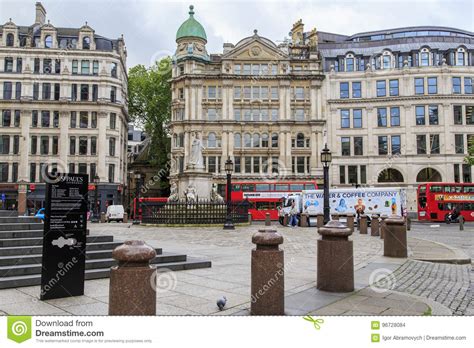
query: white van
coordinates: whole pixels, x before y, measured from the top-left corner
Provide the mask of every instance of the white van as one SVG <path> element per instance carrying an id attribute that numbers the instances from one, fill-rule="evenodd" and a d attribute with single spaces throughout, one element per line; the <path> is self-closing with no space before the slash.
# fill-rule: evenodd
<path id="1" fill-rule="evenodd" d="M 123 222 L 124 214 L 124 209 L 123 205 L 112 205 L 108 206 L 106 214 L 107 222 L 115 221 L 120 222 L 118 221 Z"/>

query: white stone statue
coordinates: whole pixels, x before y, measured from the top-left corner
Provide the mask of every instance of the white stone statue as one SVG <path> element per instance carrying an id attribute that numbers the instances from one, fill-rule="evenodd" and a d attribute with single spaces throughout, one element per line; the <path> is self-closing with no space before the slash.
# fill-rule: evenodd
<path id="1" fill-rule="evenodd" d="M 167 200 L 168 204 L 170 202 L 174 202 L 178 201 L 179 198 L 178 193 L 178 188 L 176 182 L 174 182 L 171 184 L 170 191 L 170 195 Z"/>
<path id="2" fill-rule="evenodd" d="M 216 203 L 224 203 L 224 200 L 222 196 L 217 192 L 217 188 L 216 185 L 213 185 L 211 190 L 210 197 L 211 202 Z"/>
<path id="3" fill-rule="evenodd" d="M 204 148 L 201 140 L 198 133 L 195 133 L 195 136 L 192 142 L 192 147 L 190 157 L 188 163 L 188 167 L 191 168 L 200 169 L 204 169 L 203 158 L 202 152 Z"/>
<path id="4" fill-rule="evenodd" d="M 196 188 L 191 183 L 185 191 L 185 195 L 188 203 L 195 203 L 196 201 Z"/>

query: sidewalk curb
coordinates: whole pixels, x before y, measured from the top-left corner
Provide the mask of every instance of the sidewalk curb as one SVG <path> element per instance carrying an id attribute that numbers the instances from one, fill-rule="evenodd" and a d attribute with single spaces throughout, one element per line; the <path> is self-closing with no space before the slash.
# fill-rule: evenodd
<path id="1" fill-rule="evenodd" d="M 431 309 L 431 315 L 434 316 L 453 316 L 453 314 L 451 310 L 447 307 L 431 299 L 424 297 L 407 293 L 398 291 L 390 290 L 391 292 L 402 296 L 406 296 L 414 299 L 420 302 L 422 302 L 429 306 Z"/>
<path id="2" fill-rule="evenodd" d="M 422 261 L 437 263 L 457 264 L 460 265 L 467 264 L 471 264 L 471 258 L 466 254 L 462 251 L 458 249 L 440 242 L 425 239 L 416 237 L 408 237 L 412 239 L 429 242 L 439 245 L 451 251 L 456 255 L 455 258 L 443 258 L 421 257 L 413 257 L 413 254 L 410 258 L 415 260 Z"/>

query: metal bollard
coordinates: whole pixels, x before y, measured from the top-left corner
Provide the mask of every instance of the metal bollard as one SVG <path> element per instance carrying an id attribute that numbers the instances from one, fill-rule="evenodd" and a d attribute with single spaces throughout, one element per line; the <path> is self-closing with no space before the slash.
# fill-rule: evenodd
<path id="1" fill-rule="evenodd" d="M 283 237 L 274 230 L 260 230 L 252 236 L 252 243 L 256 244 L 256 248 L 252 250 L 251 257 L 251 315 L 284 315 L 284 251 L 279 249 L 279 245 L 283 243 Z"/>
<path id="2" fill-rule="evenodd" d="M 385 220 L 389 217 L 388 216 L 387 214 L 383 214 L 380 216 L 380 220 L 381 219 L 379 228 L 380 230 L 380 238 L 383 239 L 384 239 L 384 232 L 383 225 L 385 224 Z"/>
<path id="3" fill-rule="evenodd" d="M 271 226 L 270 213 L 267 212 L 265 216 L 265 226 Z"/>
<path id="4" fill-rule="evenodd" d="M 352 234 L 349 228 L 339 221 L 331 221 L 317 231 L 323 237 L 317 241 L 317 288 L 321 290 L 333 292 L 350 292 L 354 290 L 354 271 L 353 248 L 353 242 L 347 238 Z"/>
<path id="5" fill-rule="evenodd" d="M 113 250 L 112 257 L 118 261 L 118 265 L 111 267 L 109 294 L 109 315 L 156 315 L 156 267 L 150 265 L 150 261 L 156 257 L 156 250 L 143 241 L 137 240 L 126 241 L 126 242 Z"/>
<path id="6" fill-rule="evenodd" d="M 360 225 L 360 234 L 367 234 L 368 232 L 368 220 L 367 215 L 363 214 L 362 214 L 359 221 Z"/>
<path id="7" fill-rule="evenodd" d="M 459 223 L 459 230 L 462 231 L 464 230 L 464 218 L 461 214 L 458 219 Z"/>
<path id="8" fill-rule="evenodd" d="M 354 214 L 350 213 L 347 213 L 346 216 L 347 227 L 350 228 L 352 233 L 354 232 Z"/>
<path id="9" fill-rule="evenodd" d="M 324 215 L 320 213 L 318 214 L 317 215 L 317 228 L 319 228 L 323 226 L 324 224 Z"/>
<path id="10" fill-rule="evenodd" d="M 382 230 L 384 234 L 384 256 L 392 257 L 405 258 L 407 257 L 407 233 L 404 218 L 396 215 L 392 215 L 387 218 L 382 226 Z"/>
<path id="11" fill-rule="evenodd" d="M 121 222 L 125 223 L 128 223 L 128 214 L 126 211 L 123 216 L 123 221 Z"/>
<path id="12" fill-rule="evenodd" d="M 371 217 L 371 236 L 379 236 L 380 234 L 380 230 L 379 215 L 377 214 L 373 214 Z"/>

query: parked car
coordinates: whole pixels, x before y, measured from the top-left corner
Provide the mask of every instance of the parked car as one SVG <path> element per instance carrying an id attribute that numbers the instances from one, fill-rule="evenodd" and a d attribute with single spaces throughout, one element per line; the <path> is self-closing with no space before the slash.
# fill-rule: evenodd
<path id="1" fill-rule="evenodd" d="M 45 208 L 40 208 L 42 209 L 39 209 L 37 213 L 36 212 L 35 217 L 39 218 L 44 221 L 45 219 Z"/>
<path id="2" fill-rule="evenodd" d="M 123 222 L 124 216 L 124 209 L 123 205 L 111 205 L 107 207 L 106 218 L 109 223 L 112 221 Z"/>

